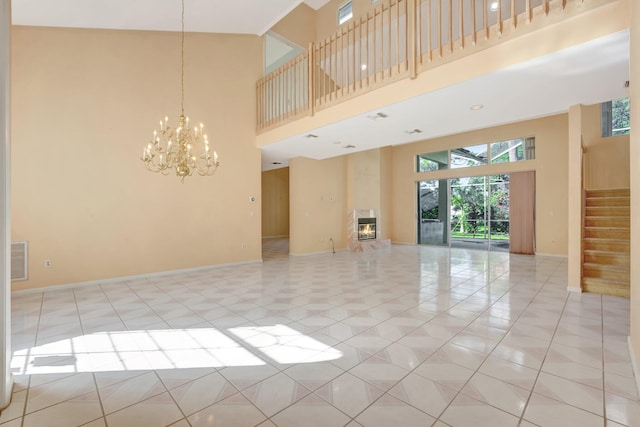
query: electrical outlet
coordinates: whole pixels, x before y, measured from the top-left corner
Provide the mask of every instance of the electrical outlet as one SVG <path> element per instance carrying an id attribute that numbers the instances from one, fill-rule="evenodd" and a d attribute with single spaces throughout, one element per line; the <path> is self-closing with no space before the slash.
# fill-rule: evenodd
<path id="1" fill-rule="evenodd" d="M 47 268 L 51 268 L 52 266 L 52 261 L 50 260 L 45 260 L 44 263 L 44 267 Z"/>

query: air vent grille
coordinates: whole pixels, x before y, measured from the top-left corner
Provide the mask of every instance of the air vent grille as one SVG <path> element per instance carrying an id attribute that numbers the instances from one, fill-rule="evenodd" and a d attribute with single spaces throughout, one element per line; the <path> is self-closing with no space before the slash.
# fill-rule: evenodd
<path id="1" fill-rule="evenodd" d="M 28 256 L 28 242 L 24 241 L 11 243 L 11 281 L 28 280 L 28 266 L 27 262 Z"/>

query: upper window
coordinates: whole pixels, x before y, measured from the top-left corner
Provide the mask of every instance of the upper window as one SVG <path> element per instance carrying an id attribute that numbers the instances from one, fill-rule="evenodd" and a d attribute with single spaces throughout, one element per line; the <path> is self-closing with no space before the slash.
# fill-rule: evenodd
<path id="1" fill-rule="evenodd" d="M 630 121 L 629 98 L 623 98 L 612 101 L 601 103 L 602 131 L 602 136 L 604 137 L 630 134 Z"/>
<path id="2" fill-rule="evenodd" d="M 451 164 L 452 168 L 456 168 L 482 165 L 487 164 L 487 144 L 483 144 L 481 145 L 464 147 L 453 149 L 451 151 Z"/>
<path id="3" fill-rule="evenodd" d="M 535 137 L 526 137 L 472 146 L 462 147 L 443 151 L 420 154 L 417 157 L 417 172 L 429 172 L 438 170 L 470 167 L 490 164 L 515 162 L 535 159 Z"/>
<path id="4" fill-rule="evenodd" d="M 338 9 L 338 25 L 341 25 L 353 17 L 352 0 L 349 0 L 341 5 Z"/>
<path id="5" fill-rule="evenodd" d="M 449 155 L 448 151 L 441 151 L 439 152 L 435 152 L 422 154 L 417 156 L 417 168 L 418 172 L 422 172 L 433 171 L 437 170 L 448 169 L 449 165 Z"/>

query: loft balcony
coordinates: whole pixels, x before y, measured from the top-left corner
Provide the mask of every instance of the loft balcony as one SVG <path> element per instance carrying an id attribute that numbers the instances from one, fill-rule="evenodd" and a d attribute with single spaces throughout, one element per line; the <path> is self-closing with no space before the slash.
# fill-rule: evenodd
<path id="1" fill-rule="evenodd" d="M 395 109 L 394 119 L 403 116 L 397 135 L 385 135 L 385 145 L 398 144 L 566 111 L 569 105 L 598 103 L 624 94 L 623 81 L 628 79 L 628 0 L 415 0 L 384 0 L 331 36 L 311 44 L 302 54 L 257 81 L 257 144 L 263 151 L 263 170 L 271 160 L 303 156 L 320 159 L 345 154 L 345 146 L 356 145 L 358 150 L 382 146 L 361 122 L 363 118 L 378 119 L 377 114 Z M 451 100 L 462 102 L 466 115 L 471 105 L 487 103 L 487 97 L 497 102 L 493 112 L 484 111 L 468 120 L 447 120 L 447 115 L 456 114 L 450 107 Z M 332 146 L 310 150 L 304 149 L 306 135 L 320 129 L 327 130 Z M 355 128 L 360 138 L 357 144 L 345 140 Z M 422 116 L 420 125 L 409 119 Z M 424 116 L 432 117 L 432 122 L 425 121 Z"/>

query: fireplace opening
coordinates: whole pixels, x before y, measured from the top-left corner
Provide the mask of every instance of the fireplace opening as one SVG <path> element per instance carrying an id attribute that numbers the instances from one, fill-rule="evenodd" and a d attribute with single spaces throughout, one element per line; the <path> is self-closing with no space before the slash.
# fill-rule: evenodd
<path id="1" fill-rule="evenodd" d="M 376 240 L 376 218 L 358 218 L 358 240 Z"/>

